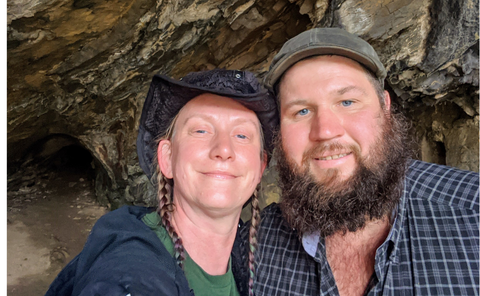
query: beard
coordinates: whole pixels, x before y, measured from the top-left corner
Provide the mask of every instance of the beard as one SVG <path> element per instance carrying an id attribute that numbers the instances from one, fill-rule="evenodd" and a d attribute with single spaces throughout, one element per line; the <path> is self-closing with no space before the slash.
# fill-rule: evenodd
<path id="1" fill-rule="evenodd" d="M 300 167 L 287 157 L 280 137 L 277 138 L 276 150 L 277 169 L 279 173 L 282 196 L 280 207 L 284 216 L 291 227 L 297 230 L 299 234 L 319 232 L 322 237 L 326 237 L 338 232 L 354 232 L 363 228 L 368 221 L 391 216 L 400 199 L 403 187 L 403 182 L 408 165 L 408 161 L 412 155 L 412 146 L 408 136 L 405 118 L 399 114 L 392 114 L 384 117 L 381 133 L 372 147 L 367 157 L 362 157 L 358 146 L 347 147 L 355 157 L 357 166 L 351 177 L 342 181 L 339 171 L 333 169 L 327 170 L 324 177 L 320 180 L 316 179 L 309 170 L 309 160 L 315 155 L 320 155 L 321 151 L 330 151 L 339 150 L 345 146 L 338 143 L 321 143 L 304 153 L 303 160 L 304 166 Z"/>

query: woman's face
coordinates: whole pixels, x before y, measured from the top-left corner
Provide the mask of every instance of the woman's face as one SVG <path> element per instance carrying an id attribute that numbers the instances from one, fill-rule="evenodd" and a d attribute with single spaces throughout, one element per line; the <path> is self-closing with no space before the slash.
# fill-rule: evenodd
<path id="1" fill-rule="evenodd" d="M 199 210 L 206 213 L 224 215 L 230 213 L 239 213 L 243 205 L 249 198 L 260 181 L 267 162 L 261 158 L 262 140 L 260 132 L 260 123 L 255 113 L 232 99 L 211 94 L 203 94 L 193 99 L 182 108 L 178 115 L 174 128 L 172 140 L 162 140 L 159 144 L 158 154 L 159 164 L 164 176 L 174 180 L 174 203 L 184 209 L 189 208 L 195 211 Z"/>

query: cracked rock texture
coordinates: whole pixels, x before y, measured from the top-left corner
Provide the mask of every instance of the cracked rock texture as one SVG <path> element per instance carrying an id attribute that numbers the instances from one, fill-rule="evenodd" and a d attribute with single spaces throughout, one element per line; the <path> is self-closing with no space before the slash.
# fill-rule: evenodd
<path id="1" fill-rule="evenodd" d="M 160 72 L 179 78 L 189 72 L 215 68 L 248 69 L 263 77 L 273 57 L 285 41 L 303 31 L 313 27 L 342 27 L 370 42 L 377 50 L 388 71 L 387 86 L 398 106 L 413 122 L 413 129 L 419 145 L 419 158 L 464 169 L 478 171 L 479 139 L 478 69 L 479 65 L 478 1 L 470 0 L 282 0 L 278 1 L 268 0 L 107 0 L 7 0 L 8 103 L 7 107 L 9 172 L 30 159 L 43 159 L 72 143 L 82 146 L 91 153 L 96 176 L 95 185 L 98 200 L 115 208 L 124 203 L 155 204 L 154 191 L 138 165 L 135 142 L 141 109 L 152 75 Z M 272 171 L 265 177 L 267 201 L 277 200 L 279 193 L 273 184 Z"/>

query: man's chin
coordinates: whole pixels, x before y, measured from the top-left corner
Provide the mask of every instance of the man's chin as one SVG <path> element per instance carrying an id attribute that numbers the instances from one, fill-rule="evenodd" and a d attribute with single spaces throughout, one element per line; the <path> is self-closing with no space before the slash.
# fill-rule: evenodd
<path id="1" fill-rule="evenodd" d="M 314 170 L 309 171 L 309 174 L 313 177 L 314 181 L 321 185 L 325 186 L 327 188 L 332 188 L 332 189 L 341 187 L 350 180 L 351 180 L 355 170 L 348 170 L 348 171 L 337 168 L 330 168 L 332 169 L 314 171 Z"/>

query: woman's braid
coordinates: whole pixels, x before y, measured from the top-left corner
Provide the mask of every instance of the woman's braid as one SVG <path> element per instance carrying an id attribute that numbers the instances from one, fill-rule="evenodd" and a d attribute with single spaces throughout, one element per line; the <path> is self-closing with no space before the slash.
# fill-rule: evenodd
<path id="1" fill-rule="evenodd" d="M 251 204 L 251 208 L 252 214 L 251 223 L 249 231 L 249 259 L 248 263 L 249 267 L 249 296 L 254 296 L 253 289 L 253 283 L 255 274 L 254 257 L 257 246 L 257 230 L 260 223 L 260 211 L 258 203 L 258 195 L 260 184 L 255 190 L 252 197 Z"/>
<path id="2" fill-rule="evenodd" d="M 183 262 L 185 258 L 185 253 L 183 245 L 182 240 L 178 235 L 173 226 L 171 222 L 171 214 L 174 210 L 174 206 L 172 202 L 172 188 L 171 181 L 164 177 L 160 171 L 158 177 L 158 186 L 159 206 L 158 210 L 163 224 L 168 233 L 173 241 L 175 253 L 174 256 L 176 260 L 178 265 L 183 269 Z"/>

